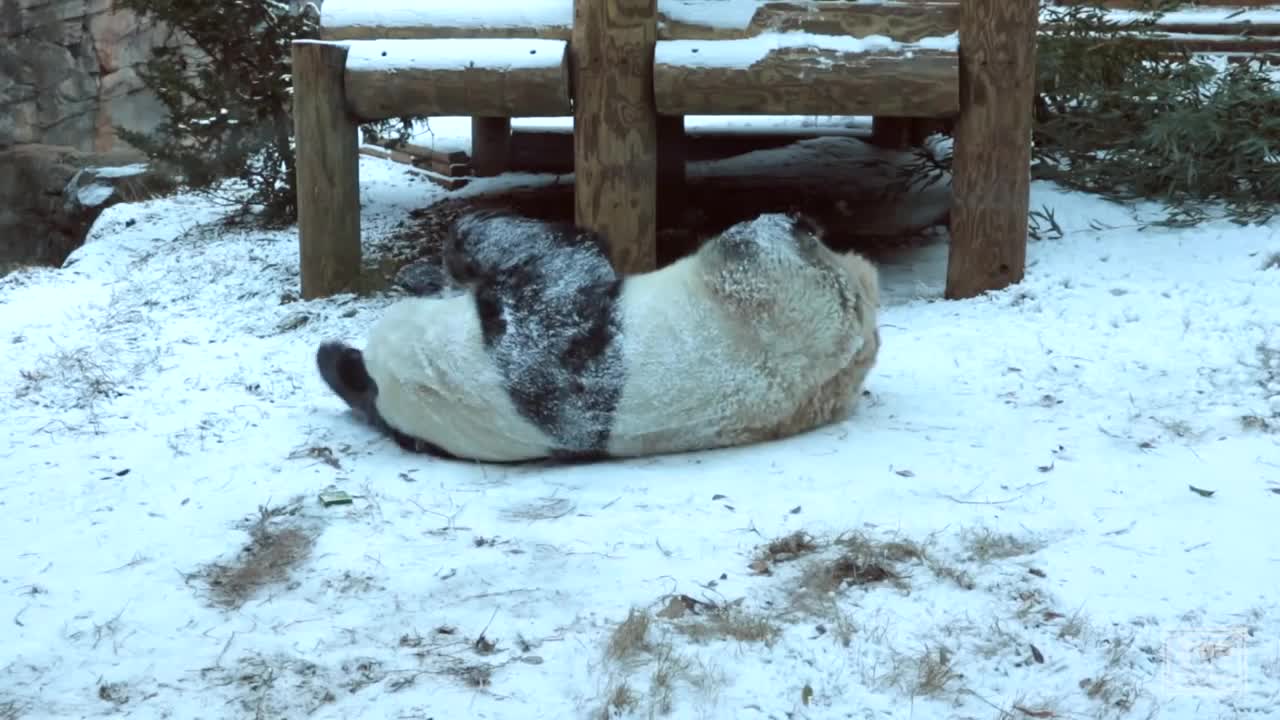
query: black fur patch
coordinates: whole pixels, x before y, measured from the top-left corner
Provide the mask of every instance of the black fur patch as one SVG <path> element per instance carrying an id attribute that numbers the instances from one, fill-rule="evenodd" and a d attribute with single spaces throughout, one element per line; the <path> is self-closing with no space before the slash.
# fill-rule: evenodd
<path id="1" fill-rule="evenodd" d="M 485 345 L 505 380 L 505 389 L 519 413 L 553 439 L 552 456 L 558 459 L 594 459 L 604 456 L 625 376 L 619 338 L 621 328 L 617 308 L 622 282 L 611 267 L 604 238 L 563 223 L 548 223 L 500 213 L 483 213 L 460 218 L 449 244 L 446 265 L 458 283 L 472 287 Z"/>
<path id="2" fill-rule="evenodd" d="M 407 435 L 393 427 L 383 418 L 376 405 L 378 390 L 375 382 L 368 373 L 360 351 L 341 342 L 331 341 L 320 344 L 316 356 L 317 366 L 322 377 L 331 390 L 336 394 L 359 416 L 378 430 L 389 436 L 402 448 L 409 451 L 431 455 L 445 459 L 460 459 L 434 443 Z"/>

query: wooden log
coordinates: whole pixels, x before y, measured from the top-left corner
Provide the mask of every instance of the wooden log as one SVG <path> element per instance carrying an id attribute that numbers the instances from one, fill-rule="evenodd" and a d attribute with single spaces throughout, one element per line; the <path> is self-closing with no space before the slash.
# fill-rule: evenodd
<path id="1" fill-rule="evenodd" d="M 656 30 L 655 0 L 574 0 L 573 52 L 575 200 L 575 219 L 578 225 L 606 234 L 610 244 L 614 266 L 619 273 L 643 273 L 656 268 L 656 220 L 658 161 L 658 115 L 654 106 L 652 85 L 653 53 Z"/>
<path id="2" fill-rule="evenodd" d="M 912 49 L 909 54 L 900 51 L 850 52 L 827 48 L 789 47 L 771 50 L 750 65 L 740 59 L 756 45 L 754 40 L 728 40 L 720 41 L 669 41 L 657 43 L 654 72 L 654 93 L 658 112 L 671 115 L 762 114 L 824 115 L 831 114 L 886 116 L 943 117 L 959 111 L 958 75 L 960 66 L 956 50 Z"/>
<path id="3" fill-rule="evenodd" d="M 471 163 L 476 177 L 490 177 L 499 175 L 508 169 L 511 132 L 511 122 L 509 117 L 473 117 L 471 123 L 471 140 L 472 144 Z"/>
<path id="4" fill-rule="evenodd" d="M 348 50 L 340 45 L 316 42 L 298 41 L 292 44 L 293 110 L 297 155 L 296 159 L 301 295 L 303 299 L 318 298 L 353 289 L 360 275 L 362 259 L 361 241 L 357 123 L 347 114 L 344 98 L 344 71 Z"/>
<path id="5" fill-rule="evenodd" d="M 566 42 L 555 40 L 518 39 L 504 40 L 451 39 L 443 40 L 375 40 L 350 42 L 345 81 L 349 112 L 364 122 L 411 115 L 430 116 L 563 116 L 571 113 Z"/>
<path id="6" fill-rule="evenodd" d="M 1024 276 L 1029 205 L 1032 110 L 1035 87 L 1035 51 L 1039 0 L 964 0 L 960 34 L 961 73 L 960 78 L 961 109 L 954 130 L 952 186 L 951 235 L 945 293 L 947 299 L 967 298 L 1019 282 Z"/>
<path id="7" fill-rule="evenodd" d="M 665 2 L 658 3 L 659 21 L 657 40 L 694 39 L 731 39 L 751 37 L 767 32 L 797 31 L 825 35 L 860 37 L 880 35 L 906 42 L 956 33 L 959 23 L 959 2 L 949 1 L 886 4 L 835 2 L 812 0 L 790 0 L 762 3 L 748 21 L 736 26 L 705 24 L 684 14 L 678 6 L 664 11 Z M 522 17 L 505 6 L 492 14 L 478 14 L 474 23 L 458 24 L 454 7 L 442 2 L 442 15 L 420 5 L 403 14 L 388 13 L 380 7 L 370 13 L 367 0 L 326 0 L 322 11 L 321 36 L 327 40 L 477 38 L 532 38 L 568 40 L 572 37 L 572 16 L 554 11 L 535 13 Z M 567 10 L 570 0 L 558 0 Z"/>

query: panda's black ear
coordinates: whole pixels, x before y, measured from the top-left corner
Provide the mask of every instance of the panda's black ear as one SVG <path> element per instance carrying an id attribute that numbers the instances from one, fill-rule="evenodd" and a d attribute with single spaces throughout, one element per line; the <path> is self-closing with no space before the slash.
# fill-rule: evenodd
<path id="1" fill-rule="evenodd" d="M 825 228 L 811 215 L 799 210 L 794 210 L 787 214 L 792 221 L 795 231 L 810 234 L 818 239 L 822 239 L 825 234 Z"/>

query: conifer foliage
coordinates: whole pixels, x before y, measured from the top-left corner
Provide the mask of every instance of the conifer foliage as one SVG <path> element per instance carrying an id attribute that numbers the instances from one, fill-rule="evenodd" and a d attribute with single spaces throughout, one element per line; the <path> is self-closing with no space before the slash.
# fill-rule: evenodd
<path id="1" fill-rule="evenodd" d="M 217 182 L 235 177 L 249 189 L 228 198 L 242 217 L 251 214 L 265 225 L 289 224 L 297 218 L 292 119 L 291 40 L 317 37 L 315 12 L 294 12 L 285 0 L 119 0 L 118 5 L 175 30 L 178 42 L 156 48 L 139 74 L 167 110 L 167 118 L 149 135 L 118 129 L 120 137 L 160 162 L 177 169 L 187 187 L 216 194 Z"/>

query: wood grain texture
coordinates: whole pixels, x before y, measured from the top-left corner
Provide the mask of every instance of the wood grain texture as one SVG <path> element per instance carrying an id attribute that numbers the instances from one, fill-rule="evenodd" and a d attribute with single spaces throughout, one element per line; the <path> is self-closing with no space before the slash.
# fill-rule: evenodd
<path id="1" fill-rule="evenodd" d="M 951 230 L 945 297 L 949 299 L 968 298 L 1020 282 L 1024 275 L 1029 204 L 1032 110 L 1035 85 L 1035 51 L 1039 0 L 964 0 L 960 34 L 960 86 L 961 110 L 954 129 Z"/>
<path id="2" fill-rule="evenodd" d="M 656 267 L 656 222 L 658 159 L 658 117 L 653 103 L 652 72 L 656 24 L 655 0 L 575 0 L 572 48 L 574 107 L 575 215 L 578 225 L 604 233 L 609 241 L 616 271 L 629 274 L 651 271 Z"/>
<path id="3" fill-rule="evenodd" d="M 347 114 L 343 88 L 347 50 L 343 46 L 312 42 L 299 41 L 292 44 L 293 112 L 295 131 L 301 297 L 308 300 L 353 289 L 360 275 L 362 258 L 360 216 L 357 124 Z"/>
<path id="4" fill-rule="evenodd" d="M 958 89 L 959 64 L 958 53 L 938 50 L 915 50 L 910 57 L 900 53 L 842 52 L 810 48 L 785 48 L 773 51 L 749 67 L 703 67 L 657 62 L 654 68 L 654 91 L 658 112 L 671 115 L 726 114 L 825 114 L 927 117 L 942 117 L 958 112 L 960 104 Z"/>
<path id="5" fill-rule="evenodd" d="M 511 130 L 511 121 L 509 117 L 471 117 L 471 164 L 475 175 L 479 177 L 491 177 L 503 173 L 509 165 Z"/>
<path id="6" fill-rule="evenodd" d="M 763 2 L 746 27 L 730 28 L 675 21 L 660 14 L 656 39 L 729 39 L 751 37 L 771 31 L 797 31 L 858 37 L 879 34 L 904 42 L 913 42 L 923 37 L 944 36 L 957 31 L 959 23 L 959 2 L 943 0 L 938 2 L 901 2 L 894 4 L 867 4 L 805 0 L 791 0 L 775 2 Z M 327 40 L 480 38 L 537 38 L 570 40 L 573 28 L 563 25 L 487 26 L 365 25 L 321 27 L 321 36 Z"/>
<path id="7" fill-rule="evenodd" d="M 350 113 L 363 121 L 382 120 L 406 115 L 518 117 L 563 116 L 572 114 L 569 87 L 568 55 L 567 49 L 558 66 L 496 68 L 474 67 L 455 69 L 411 68 L 347 68 L 345 74 L 347 102 Z"/>

